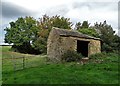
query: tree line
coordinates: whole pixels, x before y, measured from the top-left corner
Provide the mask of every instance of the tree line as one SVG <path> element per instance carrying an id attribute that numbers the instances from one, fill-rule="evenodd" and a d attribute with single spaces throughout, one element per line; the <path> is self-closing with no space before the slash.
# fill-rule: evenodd
<path id="1" fill-rule="evenodd" d="M 6 27 L 4 30 L 6 31 L 5 38 L 5 43 L 9 43 L 9 44 L 13 43 L 11 50 L 16 52 L 27 53 L 34 54 L 38 54 L 45 53 L 46 55 L 47 49 L 47 40 L 50 30 L 51 32 L 52 27 L 56 27 L 66 29 L 72 29 L 73 24 L 70 20 L 70 18 L 67 18 L 56 15 L 51 17 L 47 15 L 43 15 L 42 17 L 37 20 L 30 16 L 22 17 L 20 17 L 15 21 L 10 22 L 10 27 Z M 84 21 L 82 22 L 77 22 L 75 25 L 74 30 L 76 30 L 81 33 L 100 38 L 102 41 L 102 51 L 108 52 L 112 52 L 117 51 L 120 49 L 120 38 L 119 36 L 115 34 L 115 32 L 111 26 L 112 25 L 108 25 L 106 21 L 98 23 L 99 22 L 94 23 L 93 27 L 92 25 L 91 27 L 90 24 L 88 21 Z"/>

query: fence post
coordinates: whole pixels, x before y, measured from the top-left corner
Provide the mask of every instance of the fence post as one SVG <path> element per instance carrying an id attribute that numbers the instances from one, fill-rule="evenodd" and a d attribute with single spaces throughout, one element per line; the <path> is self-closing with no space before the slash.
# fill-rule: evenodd
<path id="1" fill-rule="evenodd" d="M 16 69 L 17 71 L 16 66 L 16 62 L 13 55 L 12 54 L 12 58 L 13 68 L 13 73 L 14 85 L 16 82 L 16 78 L 17 80 L 16 73 Z"/>
<path id="2" fill-rule="evenodd" d="M 25 57 L 23 55 L 23 70 L 25 67 Z"/>

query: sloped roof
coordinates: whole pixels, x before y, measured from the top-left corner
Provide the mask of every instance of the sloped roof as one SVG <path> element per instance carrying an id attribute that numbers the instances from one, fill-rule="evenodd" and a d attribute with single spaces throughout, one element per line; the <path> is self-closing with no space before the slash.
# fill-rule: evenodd
<path id="1" fill-rule="evenodd" d="M 93 37 L 79 32 L 74 30 L 70 30 L 62 29 L 54 27 L 53 28 L 54 30 L 58 35 L 68 37 L 68 36 L 71 37 L 76 37 L 80 38 L 91 39 L 100 40 L 100 38 Z"/>

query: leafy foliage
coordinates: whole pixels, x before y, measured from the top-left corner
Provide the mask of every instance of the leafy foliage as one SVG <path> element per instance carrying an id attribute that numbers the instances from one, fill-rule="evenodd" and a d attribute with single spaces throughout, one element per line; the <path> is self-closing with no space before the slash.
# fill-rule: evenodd
<path id="1" fill-rule="evenodd" d="M 80 30 L 78 29 L 89 28 L 90 27 L 90 23 L 87 22 L 89 21 L 83 21 L 83 23 L 77 22 L 75 26 L 75 29 Z"/>
<path id="2" fill-rule="evenodd" d="M 90 23 L 87 22 L 89 21 L 83 21 L 83 23 L 78 22 L 77 24 L 76 22 L 75 28 L 76 30 L 84 34 L 86 34 L 94 37 L 98 37 L 98 32 L 97 34 L 96 30 L 91 27 L 90 28 Z"/>
<path id="3" fill-rule="evenodd" d="M 41 53 L 46 53 L 47 49 L 47 40 L 50 30 L 51 32 L 52 27 L 57 27 L 65 29 L 71 29 L 72 23 L 69 18 L 66 18 L 55 15 L 57 16 L 54 16 L 50 17 L 46 15 L 42 15 L 44 16 L 41 18 L 39 18 L 39 21 L 36 20 L 32 17 L 27 17 L 23 18 L 23 17 L 18 18 L 15 22 L 10 22 L 10 27 L 8 27 L 4 30 L 6 31 L 5 38 L 5 43 L 9 43 L 9 44 L 13 43 L 12 50 L 24 53 L 34 53 L 38 54 Z"/>
<path id="4" fill-rule="evenodd" d="M 89 56 L 90 59 L 95 59 L 104 58 L 108 55 L 107 54 L 106 52 L 101 52 L 103 53 L 97 53 Z"/>
<path id="5" fill-rule="evenodd" d="M 39 25 L 38 26 L 40 30 L 39 33 L 39 38 L 38 38 L 36 43 L 35 41 L 35 45 L 40 45 L 37 47 L 42 53 L 46 53 L 47 49 L 47 39 L 49 35 L 50 30 L 51 32 L 52 27 L 56 27 L 66 29 L 71 29 L 72 23 L 72 21 L 71 23 L 69 18 L 66 18 L 62 17 L 55 15 L 57 16 L 48 17 L 50 16 L 44 15 L 43 16 L 43 17 L 39 19 Z"/>
<path id="6" fill-rule="evenodd" d="M 23 18 L 23 17 L 18 18 L 15 22 L 10 22 L 10 27 L 6 27 L 5 30 L 6 31 L 5 38 L 5 43 L 13 44 L 12 49 L 12 50 L 24 53 L 46 53 L 47 49 L 47 40 L 50 30 L 51 32 L 52 27 L 56 27 L 66 29 L 71 29 L 73 24 L 70 22 L 70 18 L 61 17 L 57 15 L 51 17 L 46 15 L 42 15 L 44 16 L 40 18 L 39 19 L 38 21 L 32 17 L 27 17 Z M 120 37 L 117 35 L 115 35 L 115 31 L 113 31 L 113 28 L 104 21 L 102 24 L 101 21 L 98 25 L 97 21 L 94 25 L 95 26 L 90 26 L 90 22 L 89 24 L 88 21 L 83 21 L 83 23 L 78 22 L 75 26 L 75 29 L 84 34 L 90 35 L 91 36 L 98 37 L 102 39 L 102 51 L 111 52 L 116 51 L 120 51 Z"/>
<path id="7" fill-rule="evenodd" d="M 94 27 L 99 35 L 99 36 L 103 41 L 102 47 L 102 51 L 111 52 L 116 51 L 114 50 L 118 51 L 120 47 L 119 42 L 120 44 L 120 36 L 119 38 L 116 34 L 115 36 L 115 31 L 113 31 L 113 29 L 110 24 L 109 26 L 106 22 L 105 20 L 102 24 L 101 21 L 98 25 L 97 21 L 94 25 Z"/>
<path id="8" fill-rule="evenodd" d="M 78 31 L 84 34 L 86 34 L 94 37 L 98 37 L 99 34 L 94 30 L 96 29 L 89 28 L 85 28 L 83 29 L 79 29 Z"/>
<path id="9" fill-rule="evenodd" d="M 119 52 L 120 50 L 119 51 L 120 47 L 120 37 L 114 33 L 116 32 L 112 30 L 114 29 L 112 28 L 110 24 L 109 26 L 105 20 L 102 24 L 101 21 L 98 25 L 97 21 L 94 25 L 95 26 L 90 26 L 90 22 L 89 24 L 88 21 L 83 21 L 83 23 L 78 22 L 77 24 L 76 22 L 75 29 L 76 29 L 80 32 L 84 34 L 85 34 L 96 37 L 100 38 L 102 41 L 102 51 L 111 52 L 115 51 L 116 53 L 116 51 Z"/>
<path id="10" fill-rule="evenodd" d="M 73 25 L 71 21 L 70 23 L 70 18 L 66 18 L 62 17 L 55 15 L 57 16 L 54 16 L 51 18 L 53 22 L 52 26 L 53 24 L 53 27 L 56 27 L 66 29 L 71 29 L 72 25 Z"/>
<path id="11" fill-rule="evenodd" d="M 79 60 L 83 57 L 82 54 L 78 53 L 74 51 L 68 51 L 64 53 L 62 57 L 62 61 L 68 62 L 77 61 L 81 61 Z"/>
<path id="12" fill-rule="evenodd" d="M 37 21 L 32 17 L 27 17 L 23 18 L 22 17 L 18 18 L 18 20 L 14 22 L 10 22 L 10 27 L 8 27 L 4 30 L 6 31 L 5 38 L 5 43 L 9 43 L 9 44 L 13 43 L 13 47 L 11 47 L 17 50 L 15 51 L 17 51 L 25 53 L 32 53 L 31 50 L 32 50 L 32 46 L 31 46 L 35 39 L 36 39 L 37 33 L 39 30 L 37 26 Z"/>

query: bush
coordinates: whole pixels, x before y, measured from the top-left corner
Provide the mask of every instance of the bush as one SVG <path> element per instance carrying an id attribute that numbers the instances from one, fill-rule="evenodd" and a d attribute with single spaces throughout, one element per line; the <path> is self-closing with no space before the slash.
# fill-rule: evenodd
<path id="1" fill-rule="evenodd" d="M 90 59 L 95 59 L 105 57 L 107 56 L 107 53 L 105 52 L 101 52 L 103 53 L 97 53 L 89 56 Z"/>
<path id="2" fill-rule="evenodd" d="M 77 61 L 81 61 L 79 60 L 83 57 L 82 54 L 78 53 L 74 51 L 67 51 L 67 52 L 63 54 L 62 59 L 62 61 L 68 62 Z"/>
<path id="3" fill-rule="evenodd" d="M 94 30 L 96 29 L 88 28 L 81 28 L 83 29 L 79 29 L 78 31 L 84 34 L 86 34 L 94 37 L 98 37 L 98 33 Z"/>

